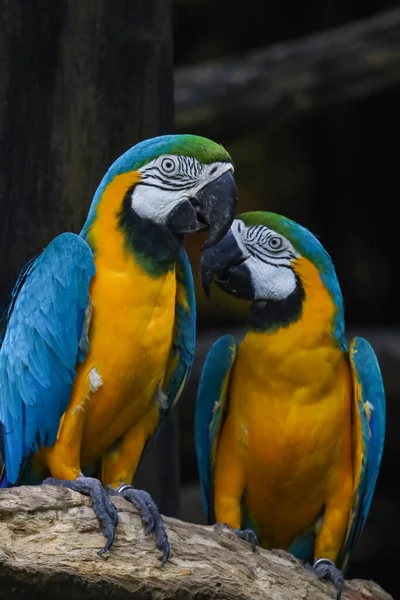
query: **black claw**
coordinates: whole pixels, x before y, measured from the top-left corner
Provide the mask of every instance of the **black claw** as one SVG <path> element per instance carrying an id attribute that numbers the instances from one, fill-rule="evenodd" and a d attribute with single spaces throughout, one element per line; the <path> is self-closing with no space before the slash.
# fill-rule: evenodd
<path id="1" fill-rule="evenodd" d="M 249 528 L 244 530 L 238 529 L 233 529 L 234 533 L 241 539 L 251 544 L 252 550 L 254 552 L 256 551 L 256 547 L 258 544 L 258 540 L 257 536 L 253 530 Z"/>
<path id="2" fill-rule="evenodd" d="M 162 517 L 156 504 L 149 494 L 145 491 L 135 489 L 131 486 L 123 485 L 118 493 L 133 504 L 139 511 L 143 524 L 146 525 L 145 534 L 146 536 L 154 531 L 156 538 L 156 547 L 161 550 L 163 554 L 161 563 L 161 567 L 165 565 L 170 555 L 170 547 L 167 534 L 164 525 Z"/>
<path id="3" fill-rule="evenodd" d="M 169 558 L 170 554 L 170 546 L 165 534 L 166 539 L 160 540 L 159 539 L 156 543 L 158 549 L 162 550 L 163 554 L 162 560 L 161 563 L 161 568 L 165 565 Z"/>
<path id="4" fill-rule="evenodd" d="M 344 577 L 343 572 L 336 567 L 334 562 L 328 559 L 323 558 L 315 560 L 312 566 L 307 566 L 308 570 L 310 570 L 320 579 L 327 579 L 331 581 L 334 585 L 337 591 L 336 600 L 340 600 L 343 588 L 344 581 Z"/>
<path id="5" fill-rule="evenodd" d="M 51 485 L 65 487 L 74 491 L 90 496 L 95 514 L 102 526 L 103 534 L 107 541 L 103 548 L 97 552 L 100 555 L 105 554 L 111 547 L 114 541 L 116 528 L 118 523 L 118 511 L 107 495 L 100 481 L 94 478 L 80 476 L 75 480 L 60 480 L 50 477 L 46 479 L 41 483 L 44 485 Z"/>
<path id="6" fill-rule="evenodd" d="M 142 516 L 142 520 L 144 524 L 148 524 L 147 525 L 145 532 L 145 536 L 147 536 L 155 530 L 156 524 L 154 518 L 150 515 L 146 518 L 143 517 L 143 514 Z"/>

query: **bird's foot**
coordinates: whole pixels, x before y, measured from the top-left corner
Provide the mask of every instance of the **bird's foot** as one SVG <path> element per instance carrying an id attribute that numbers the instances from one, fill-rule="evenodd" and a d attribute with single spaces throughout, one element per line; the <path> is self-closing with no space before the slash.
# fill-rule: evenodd
<path id="1" fill-rule="evenodd" d="M 258 540 L 257 536 L 253 530 L 249 528 L 247 529 L 233 529 L 234 533 L 241 539 L 251 544 L 252 550 L 254 552 L 256 551 L 256 547 L 258 544 Z"/>
<path id="2" fill-rule="evenodd" d="M 111 547 L 115 537 L 115 533 L 118 522 L 118 511 L 110 499 L 101 483 L 98 479 L 84 476 L 78 476 L 76 480 L 61 480 L 50 477 L 43 481 L 41 485 L 49 485 L 65 487 L 83 494 L 90 496 L 95 514 L 102 526 L 103 530 L 103 534 L 107 541 L 103 548 L 98 551 L 99 556 L 105 554 Z"/>
<path id="3" fill-rule="evenodd" d="M 334 561 L 324 558 L 314 560 L 313 566 L 307 564 L 306 568 L 313 573 L 320 579 L 327 579 L 331 581 L 334 585 L 337 591 L 336 600 L 340 600 L 344 581 L 344 576 L 341 570 L 336 567 Z"/>
<path id="4" fill-rule="evenodd" d="M 162 517 L 156 504 L 148 492 L 141 490 L 134 489 L 131 485 L 123 485 L 116 490 L 108 490 L 112 494 L 119 494 L 132 503 L 138 509 L 143 523 L 146 527 L 145 534 L 146 536 L 154 531 L 156 538 L 156 546 L 163 552 L 161 566 L 164 566 L 168 559 L 170 554 L 170 547 L 167 534 L 164 525 Z"/>

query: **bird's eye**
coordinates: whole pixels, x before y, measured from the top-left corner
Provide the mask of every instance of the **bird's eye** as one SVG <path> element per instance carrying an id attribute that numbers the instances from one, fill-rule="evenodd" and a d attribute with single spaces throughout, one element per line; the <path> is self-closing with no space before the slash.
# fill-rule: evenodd
<path id="1" fill-rule="evenodd" d="M 161 167 L 165 173 L 172 173 L 175 169 L 175 164 L 173 160 L 169 158 L 165 158 L 162 160 Z"/>
<path id="2" fill-rule="evenodd" d="M 268 249 L 274 252 L 281 250 L 283 246 L 283 241 L 281 237 L 275 236 L 271 236 L 267 241 L 267 245 Z"/>

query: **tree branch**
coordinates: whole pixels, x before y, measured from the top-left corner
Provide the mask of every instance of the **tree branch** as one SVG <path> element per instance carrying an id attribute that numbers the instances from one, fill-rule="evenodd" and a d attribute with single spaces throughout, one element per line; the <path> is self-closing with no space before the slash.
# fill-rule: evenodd
<path id="1" fill-rule="evenodd" d="M 255 554 L 225 526 L 205 527 L 165 517 L 172 551 L 171 559 L 164 568 L 160 567 L 160 557 L 152 535 L 146 538 L 135 508 L 122 498 L 115 499 L 120 518 L 115 543 L 105 560 L 95 553 L 105 542 L 91 507 L 89 499 L 67 489 L 41 486 L 36 487 L 21 487 L 0 491 L 0 587 L 2 600 L 30 597 L 50 600 L 71 598 L 78 600 L 111 598 L 115 600 L 174 599 L 273 600 L 324 600 L 335 596 L 332 585 L 317 581 L 290 555 L 281 551 L 269 552 L 259 548 Z M 391 600 L 390 596 L 374 583 L 352 580 L 346 584 L 343 600 L 365 597 L 377 600 Z"/>
<path id="2" fill-rule="evenodd" d="M 319 110 L 333 104 L 360 98 L 400 85 L 400 9 L 395 9 L 372 17 L 296 40 L 281 43 L 249 53 L 241 57 L 225 59 L 196 66 L 179 67 L 175 73 L 176 124 L 179 131 L 194 131 L 209 135 L 219 133 L 229 135 L 229 131 L 244 127 L 246 131 L 260 126 L 260 119 L 276 120 L 289 118 L 296 114 Z"/>

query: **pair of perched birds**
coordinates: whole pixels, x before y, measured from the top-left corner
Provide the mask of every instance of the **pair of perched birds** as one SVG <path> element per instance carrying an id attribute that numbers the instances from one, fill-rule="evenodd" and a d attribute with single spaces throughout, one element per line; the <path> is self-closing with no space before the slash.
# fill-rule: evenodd
<path id="1" fill-rule="evenodd" d="M 163 550 L 163 565 L 170 554 L 168 539 L 159 511 L 149 494 L 130 485 L 143 450 L 185 388 L 195 349 L 195 299 L 191 269 L 184 247 L 185 236 L 200 231 L 210 231 L 202 254 L 201 273 L 206 294 L 213 280 L 227 293 L 251 301 L 247 331 L 239 345 L 231 335 L 220 338 L 210 350 L 201 376 L 195 414 L 196 451 L 205 506 L 209 519 L 225 522 L 254 546 L 288 549 L 320 577 L 331 578 L 340 594 L 344 572 L 367 518 L 381 460 L 385 425 L 385 399 L 379 367 L 371 346 L 361 337 L 346 345 L 341 292 L 330 257 L 310 231 L 281 216 L 265 212 L 248 213 L 235 218 L 237 193 L 231 157 L 219 143 L 193 135 L 171 135 L 145 140 L 127 151 L 111 166 L 98 187 L 81 234 L 62 233 L 23 269 L 12 293 L 0 355 L 0 435 L 3 460 L 0 487 L 36 484 L 60 485 L 90 495 L 107 541 L 100 553 L 110 549 L 119 517 L 109 495 L 120 494 L 136 505 L 149 532 L 155 530 L 157 547 Z M 99 468 L 100 479 L 89 476 Z"/>

